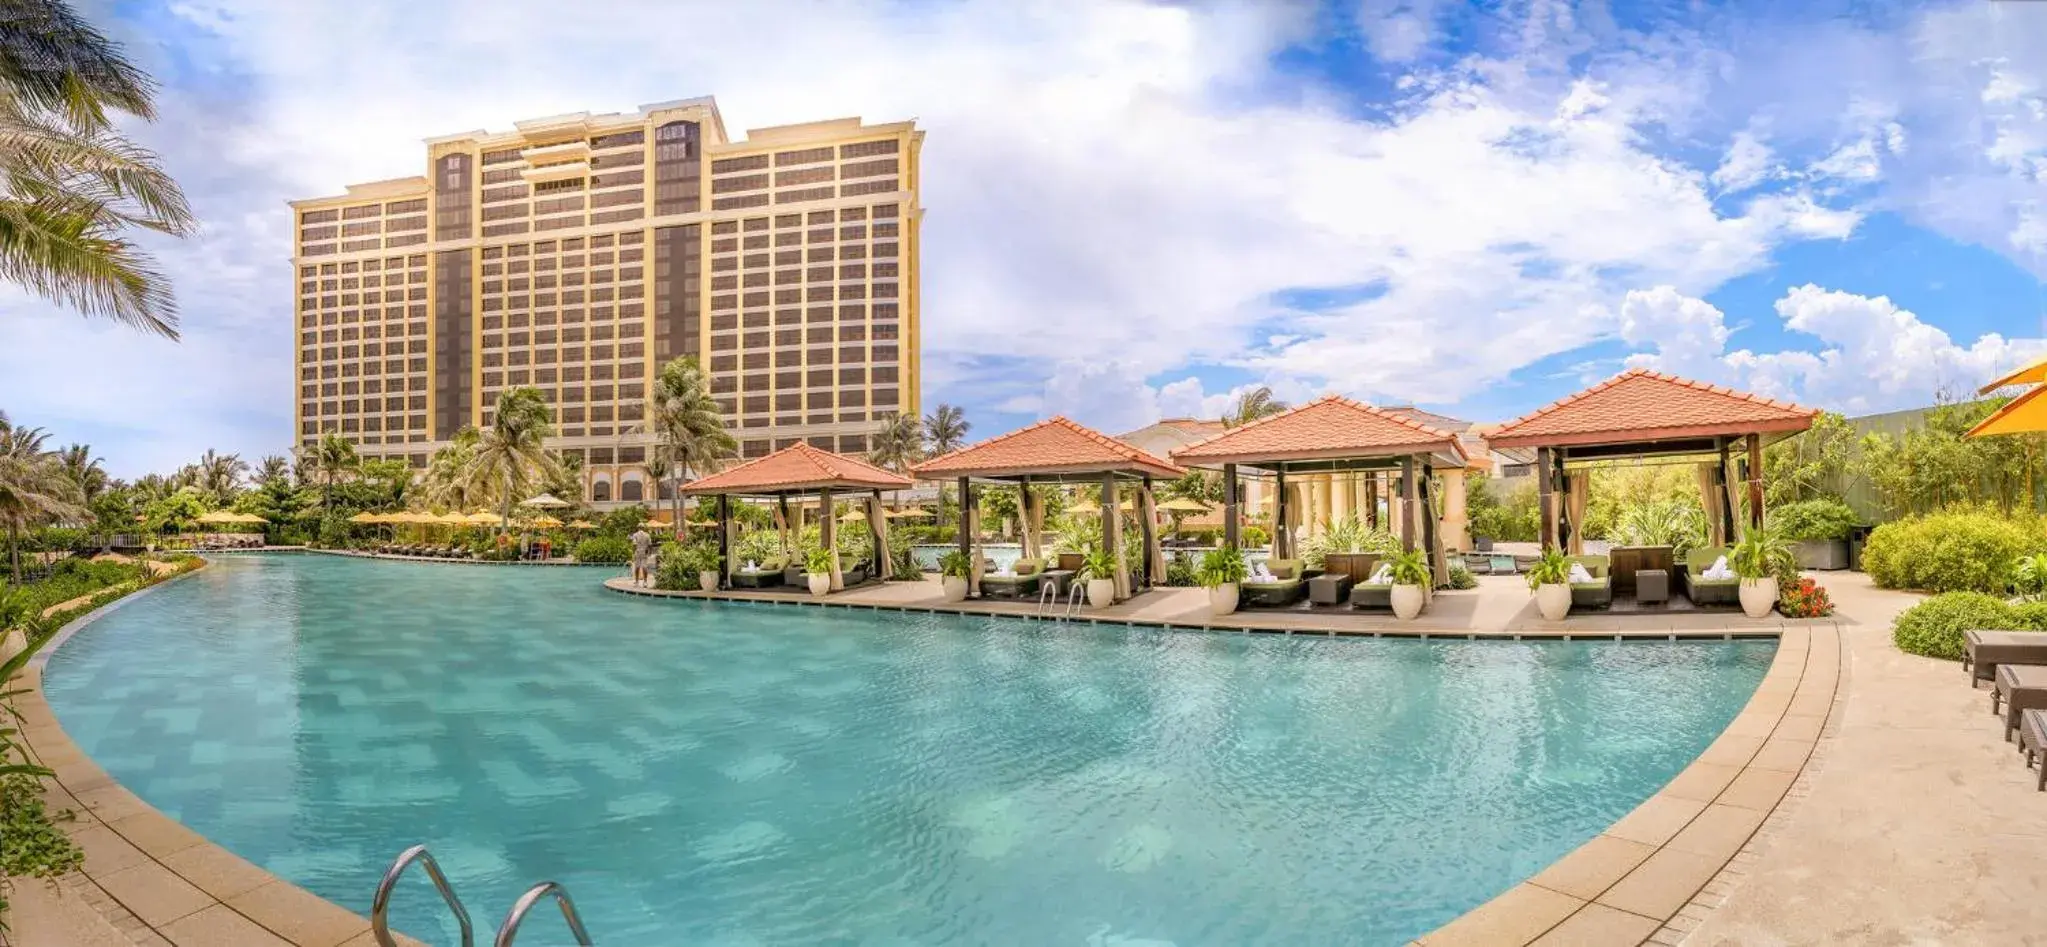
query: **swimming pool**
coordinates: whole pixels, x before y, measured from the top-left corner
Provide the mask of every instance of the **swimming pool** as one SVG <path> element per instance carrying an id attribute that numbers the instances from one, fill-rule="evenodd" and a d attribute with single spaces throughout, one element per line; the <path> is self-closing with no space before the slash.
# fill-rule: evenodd
<path id="1" fill-rule="evenodd" d="M 600 944 L 1396 944 L 1425 932 L 1527 876 L 1611 823 L 1695 758 L 1743 705 L 1772 660 L 1775 642 L 1433 642 L 1212 634 L 808 607 L 644 600 L 602 591 L 588 570 L 413 564 L 310 555 L 230 557 L 104 616 L 60 648 L 45 671 L 46 694 L 70 736 L 112 775 L 164 812 L 277 874 L 361 912 L 388 860 L 412 842 L 429 843 L 486 930 L 525 886 L 549 877 L 567 884 Z M 399 928 L 452 941 L 452 926 L 417 875 L 401 886 L 394 912 Z M 531 943 L 559 943 L 559 920 L 542 912 L 527 927 Z"/>

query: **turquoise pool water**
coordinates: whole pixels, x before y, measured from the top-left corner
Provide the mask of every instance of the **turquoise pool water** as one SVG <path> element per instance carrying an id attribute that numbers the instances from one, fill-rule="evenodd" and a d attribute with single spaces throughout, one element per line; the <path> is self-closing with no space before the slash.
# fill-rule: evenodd
<path id="1" fill-rule="evenodd" d="M 551 877 L 569 886 L 600 945 L 1084 945 L 1395 944 L 1422 933 L 1539 869 L 1624 814 L 1698 754 L 1745 702 L 1770 662 L 1775 643 L 1435 642 L 1205 634 L 847 610 L 639 600 L 600 590 L 596 570 L 391 563 L 320 556 L 232 557 L 111 612 L 62 646 L 47 668 L 48 695 L 68 733 L 112 774 L 157 807 L 247 858 L 324 896 L 363 912 L 384 865 L 407 844 L 428 841 L 487 931 L 526 885 Z M 399 890 L 399 927 L 454 942 L 431 889 L 416 876 Z M 520 943 L 564 943 L 559 919 L 541 913 Z"/>

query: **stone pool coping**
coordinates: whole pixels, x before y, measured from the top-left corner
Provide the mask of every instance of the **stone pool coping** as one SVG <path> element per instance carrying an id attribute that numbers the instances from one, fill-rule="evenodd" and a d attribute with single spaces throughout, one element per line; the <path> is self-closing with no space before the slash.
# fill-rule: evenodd
<path id="1" fill-rule="evenodd" d="M 44 786 L 44 801 L 53 810 L 68 809 L 77 815 L 64 829 L 87 855 L 81 873 L 52 883 L 92 904 L 111 925 L 135 944 L 183 947 L 376 947 L 368 920 L 268 872 L 200 836 L 131 793 L 91 761 L 64 732 L 42 692 L 42 677 L 47 660 L 71 637 L 105 615 L 199 571 L 201 567 L 133 593 L 68 622 L 32 660 L 18 684 L 26 689 L 15 701 L 23 723 L 21 736 L 32 759 L 57 773 Z M 84 932 L 15 930 L 10 934 L 19 945 L 80 942 Z M 40 883 L 35 879 L 10 879 L 16 889 Z M 402 944 L 418 943 L 399 936 Z"/>

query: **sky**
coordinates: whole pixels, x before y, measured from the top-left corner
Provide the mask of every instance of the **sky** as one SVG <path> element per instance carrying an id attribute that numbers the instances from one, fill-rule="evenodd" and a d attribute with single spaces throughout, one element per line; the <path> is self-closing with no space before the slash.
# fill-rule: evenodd
<path id="1" fill-rule="evenodd" d="M 1174 415 L 1212 417 L 1245 388 L 1266 384 L 1292 402 L 1332 392 L 1489 422 L 1512 418 L 1633 365 L 1655 368 L 1852 414 L 1929 404 L 2047 351 L 2047 2 L 1761 3 L 1378 0 L 1216 3 L 1119 0 L 702 3 L 523 0 L 84 0 L 82 6 L 161 83 L 159 120 L 128 127 L 182 183 L 203 223 L 194 239 L 147 242 L 174 278 L 185 335 L 176 343 L 77 316 L 0 286 L 0 411 L 96 449 L 117 476 L 174 468 L 212 447 L 254 458 L 291 445 L 291 199 L 339 193 L 345 184 L 425 173 L 424 138 L 557 113 L 615 111 L 714 94 L 731 131 L 856 114 L 873 123 L 914 119 L 923 130 L 925 405 L 960 404 L 980 437 L 1059 412 L 1115 433 Z"/>

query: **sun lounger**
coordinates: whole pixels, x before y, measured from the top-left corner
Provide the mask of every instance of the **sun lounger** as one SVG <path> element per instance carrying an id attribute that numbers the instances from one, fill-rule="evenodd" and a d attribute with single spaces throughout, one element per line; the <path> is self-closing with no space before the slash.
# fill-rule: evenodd
<path id="1" fill-rule="evenodd" d="M 1019 558 L 1012 565 L 1012 575 L 983 575 L 981 579 L 981 589 L 984 597 L 1019 598 L 1037 593 L 1042 579 L 1043 564 L 1040 560 Z"/>
<path id="2" fill-rule="evenodd" d="M 2047 712 L 2040 709 L 2028 709 L 2022 713 L 2019 734 L 2019 749 L 2024 756 L 2028 767 L 2036 769 L 2036 791 L 2047 791 Z"/>
<path id="3" fill-rule="evenodd" d="M 1593 576 L 1593 581 L 1571 583 L 1571 607 L 1575 609 L 1597 608 L 1602 609 L 1611 607 L 1613 595 L 1612 582 L 1608 557 L 1597 555 L 1581 555 L 1568 558 L 1571 563 L 1581 565 Z"/>
<path id="4" fill-rule="evenodd" d="M 1690 601 L 1697 606 L 1739 606 L 1739 580 L 1736 576 L 1720 579 L 1707 579 L 1701 577 L 1721 557 L 1729 554 L 1728 547 L 1707 547 L 1690 550 L 1685 557 L 1685 567 L 1681 573 L 1683 590 Z"/>
<path id="5" fill-rule="evenodd" d="M 2008 742 L 2019 725 L 2021 715 L 2025 710 L 2047 708 L 2047 667 L 2005 664 L 1999 667 L 1995 674 L 1992 697 L 1992 712 L 1999 713 L 1999 705 L 2003 705 L 2002 715 L 2005 722 L 2005 738 Z"/>
<path id="6" fill-rule="evenodd" d="M 755 572 L 750 573 L 741 569 L 735 570 L 731 578 L 732 584 L 735 588 L 774 588 L 784 585 L 785 562 L 779 558 L 772 558 L 759 563 Z"/>
<path id="7" fill-rule="evenodd" d="M 1267 561 L 1266 566 L 1274 579 L 1267 581 L 1256 581 L 1248 579 L 1240 583 L 1240 602 L 1249 607 L 1288 607 L 1302 600 L 1307 592 L 1299 560 L 1287 559 L 1276 559 Z"/>
<path id="8" fill-rule="evenodd" d="M 1972 689 L 1981 681 L 1993 680 L 1998 667 L 2005 664 L 2022 665 L 2047 665 L 2047 633 L 2022 631 L 1970 630 L 1965 632 L 1965 653 L 1963 657 L 1963 668 L 1969 672 Z"/>

